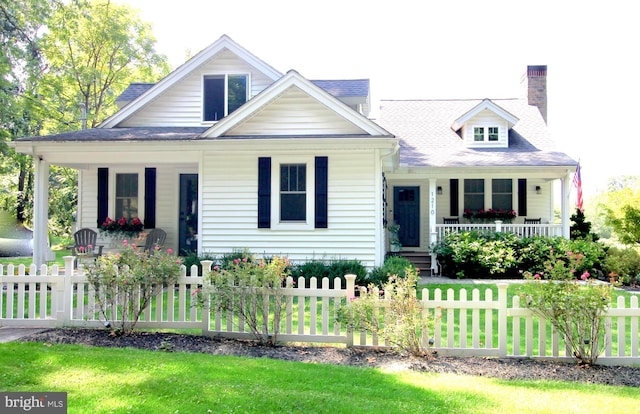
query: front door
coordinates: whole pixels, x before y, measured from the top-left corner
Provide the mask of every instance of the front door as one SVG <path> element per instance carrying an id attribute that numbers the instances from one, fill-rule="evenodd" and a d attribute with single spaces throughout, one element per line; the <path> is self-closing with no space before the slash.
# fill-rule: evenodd
<path id="1" fill-rule="evenodd" d="M 179 249 L 180 255 L 187 255 L 192 252 L 197 252 L 198 240 L 198 174 L 180 174 L 179 214 Z"/>
<path id="2" fill-rule="evenodd" d="M 420 244 L 420 200 L 419 187 L 415 186 L 409 187 L 394 187 L 394 211 L 393 216 L 395 224 L 399 225 L 399 240 L 403 247 L 418 247 Z"/>

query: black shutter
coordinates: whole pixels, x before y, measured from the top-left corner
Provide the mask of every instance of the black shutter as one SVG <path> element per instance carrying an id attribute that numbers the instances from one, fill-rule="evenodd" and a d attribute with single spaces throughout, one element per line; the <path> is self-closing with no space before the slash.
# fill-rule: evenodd
<path id="1" fill-rule="evenodd" d="M 271 157 L 260 157 L 258 165 L 258 228 L 270 228 L 271 208 Z"/>
<path id="2" fill-rule="evenodd" d="M 315 228 L 328 228 L 328 157 L 315 157 Z"/>
<path id="3" fill-rule="evenodd" d="M 151 229 L 156 227 L 156 168 L 145 168 L 145 205 L 144 228 L 147 229 Z"/>
<path id="4" fill-rule="evenodd" d="M 527 179 L 518 179 L 518 216 L 527 216 Z"/>
<path id="5" fill-rule="evenodd" d="M 450 216 L 459 216 L 459 179 L 450 179 Z"/>
<path id="6" fill-rule="evenodd" d="M 108 168 L 98 168 L 97 181 L 98 179 L 97 192 L 98 203 L 97 208 L 97 227 L 101 226 L 108 216 L 108 184 L 109 172 Z"/>

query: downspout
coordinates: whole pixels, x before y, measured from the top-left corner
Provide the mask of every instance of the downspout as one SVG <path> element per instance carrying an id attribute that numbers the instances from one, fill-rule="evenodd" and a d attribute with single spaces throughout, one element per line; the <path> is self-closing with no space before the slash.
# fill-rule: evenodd
<path id="1" fill-rule="evenodd" d="M 382 220 L 387 211 L 383 211 L 388 207 L 382 203 L 382 193 L 385 189 L 380 188 L 380 192 L 378 198 L 382 205 L 382 209 L 380 210 L 380 214 L 376 221 L 380 229 L 378 233 L 380 242 L 377 247 L 376 260 L 376 266 L 381 266 L 384 262 L 387 251 L 387 243 L 386 230 L 383 224 Z M 381 186 L 383 185 L 382 182 L 383 167 L 384 161 L 397 155 L 399 151 L 399 143 L 397 140 L 394 146 L 389 153 L 379 158 L 380 162 L 379 174 Z M 387 192 L 387 199 L 389 196 Z"/>

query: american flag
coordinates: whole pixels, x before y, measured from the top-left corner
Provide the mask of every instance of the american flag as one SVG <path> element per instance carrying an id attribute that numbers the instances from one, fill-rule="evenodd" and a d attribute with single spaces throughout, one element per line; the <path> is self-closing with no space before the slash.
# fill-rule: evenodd
<path id="1" fill-rule="evenodd" d="M 580 162 L 578 162 L 574 176 L 573 182 L 576 188 L 576 207 L 581 211 L 579 212 L 584 212 L 583 205 L 582 183 Z"/>

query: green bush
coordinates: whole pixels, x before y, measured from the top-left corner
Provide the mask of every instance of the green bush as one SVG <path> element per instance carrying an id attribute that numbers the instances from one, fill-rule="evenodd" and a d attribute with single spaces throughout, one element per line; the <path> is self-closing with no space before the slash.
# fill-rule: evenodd
<path id="1" fill-rule="evenodd" d="M 132 333 L 141 315 L 151 304 L 152 299 L 160 293 L 164 287 L 174 285 L 178 279 L 180 271 L 181 259 L 172 254 L 171 248 L 164 251 L 157 249 L 151 253 L 143 251 L 133 245 L 125 244 L 118 254 L 109 254 L 98 257 L 95 262 L 87 267 L 86 276 L 91 287 L 95 290 L 96 300 L 101 314 L 105 321 L 105 326 L 109 327 L 114 333 L 124 335 Z"/>
<path id="2" fill-rule="evenodd" d="M 418 272 L 417 270 L 407 258 L 399 256 L 388 256 L 385 260 L 382 266 L 374 268 L 371 273 L 361 279 L 356 279 L 356 285 L 361 286 L 368 286 L 370 283 L 380 287 L 387 283 L 390 276 L 397 276 L 401 278 L 406 278 L 408 273 L 412 271 Z"/>
<path id="3" fill-rule="evenodd" d="M 460 278 L 516 277 L 518 270 L 517 252 L 521 245 L 521 241 L 516 235 L 509 233 L 483 232 L 472 231 L 472 232 L 451 233 L 435 245 L 433 249 L 441 266 L 443 274 Z"/>
<path id="4" fill-rule="evenodd" d="M 585 239 L 568 240 L 562 237 L 540 237 L 522 238 L 510 233 L 479 232 L 452 233 L 435 245 L 433 250 L 442 268 L 442 272 L 445 276 L 463 278 L 521 278 L 523 269 L 535 273 L 543 272 L 545 262 L 558 255 L 563 256 L 568 252 L 581 252 L 584 257 L 577 271 L 586 272 L 599 279 L 605 279 L 605 273 L 603 267 L 606 250 L 605 246 L 601 243 Z"/>
<path id="5" fill-rule="evenodd" d="M 366 331 L 378 335 L 387 342 L 414 355 L 426 355 L 428 343 L 423 344 L 422 337 L 429 329 L 429 319 L 416 296 L 417 270 L 409 268 L 406 273 L 405 277 L 391 277 L 384 283 L 382 292 L 377 286 L 370 284 L 366 290 L 362 290 L 359 297 L 349 298 L 347 305 L 339 308 L 336 320 L 352 332 Z"/>
<path id="6" fill-rule="evenodd" d="M 309 282 L 312 277 L 316 278 L 320 287 L 321 285 L 321 280 L 326 277 L 329 278 L 330 288 L 333 288 L 335 277 L 340 278 L 342 288 L 346 288 L 346 279 L 343 277 L 347 274 L 356 274 L 356 281 L 360 280 L 364 280 L 367 274 L 367 268 L 360 262 L 353 259 L 337 259 L 333 260 L 313 260 L 306 262 L 293 265 L 291 272 L 292 277 L 297 281 L 300 276 L 305 279 L 307 288 L 309 286 Z"/>
<path id="7" fill-rule="evenodd" d="M 604 329 L 604 313 L 611 302 L 612 286 L 608 284 L 595 283 L 589 272 L 578 270 L 585 268 L 586 256 L 579 252 L 568 251 L 560 253 L 552 251 L 550 259 L 544 263 L 545 271 L 540 273 L 524 272 L 524 277 L 532 282 L 524 284 L 520 287 L 523 304 L 548 320 L 562 337 L 572 356 L 578 359 L 581 364 L 594 365 L 605 344 L 601 340 Z"/>
<path id="8" fill-rule="evenodd" d="M 640 285 L 640 255 L 636 249 L 629 247 L 625 248 L 611 247 L 607 251 L 607 255 L 604 261 L 603 270 L 607 276 L 624 285 Z"/>

